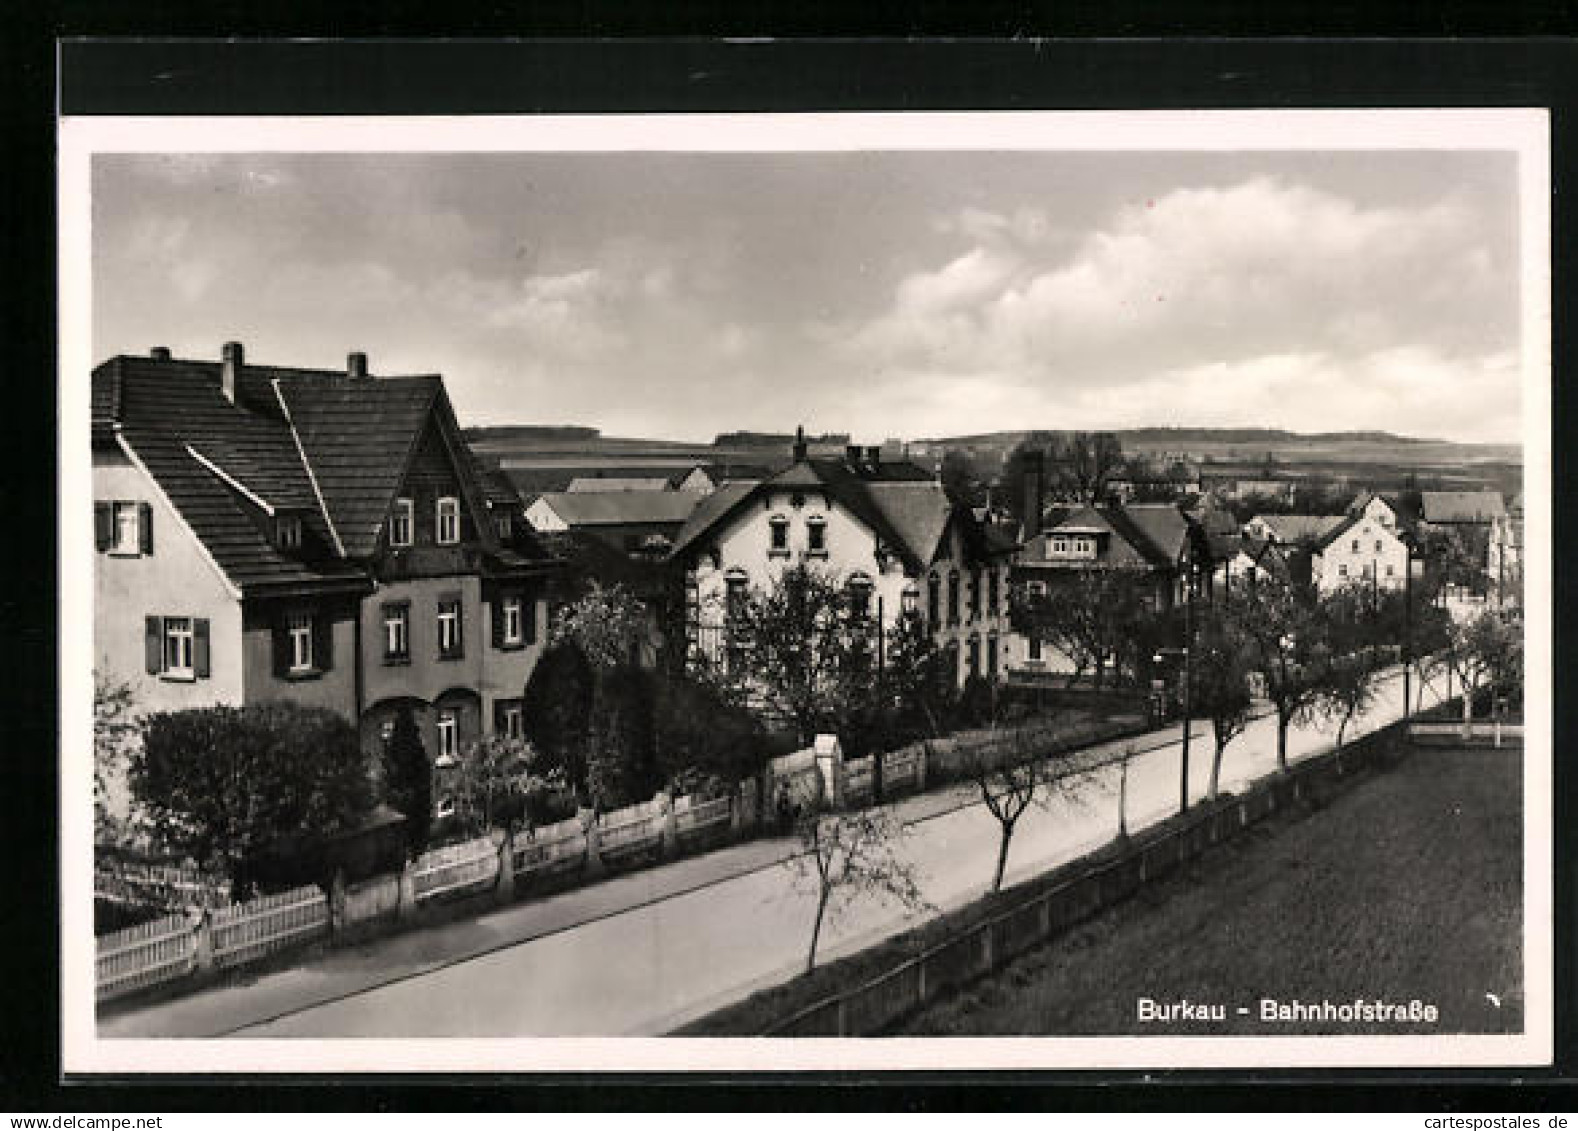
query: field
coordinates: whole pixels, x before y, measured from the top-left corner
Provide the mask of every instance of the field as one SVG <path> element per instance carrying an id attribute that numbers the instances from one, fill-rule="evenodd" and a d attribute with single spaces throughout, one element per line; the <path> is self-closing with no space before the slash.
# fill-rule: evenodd
<path id="1" fill-rule="evenodd" d="M 1191 867 L 917 1016 L 903 1029 L 906 1035 L 984 1035 L 1492 1033 L 1521 1031 L 1523 1023 L 1521 956 L 1521 751 L 1445 748 L 1420 750 L 1316 812 L 1281 816 L 1206 854 Z M 1341 1004 L 1357 1000 L 1433 1004 L 1440 1012 L 1436 1022 L 1310 1021 L 1262 1024 L 1258 1016 L 1260 999 Z M 1226 1020 L 1138 1021 L 1141 1000 L 1225 1005 Z"/>

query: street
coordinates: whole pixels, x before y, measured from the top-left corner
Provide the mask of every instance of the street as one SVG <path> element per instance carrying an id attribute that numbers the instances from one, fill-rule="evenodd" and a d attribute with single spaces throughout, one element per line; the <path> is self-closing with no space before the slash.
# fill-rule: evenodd
<path id="1" fill-rule="evenodd" d="M 813 915 L 812 892 L 794 889 L 791 872 L 778 862 L 786 848 L 756 843 L 709 854 L 724 861 L 729 853 L 754 853 L 753 870 L 729 875 L 719 863 L 720 878 L 513 945 L 314 1003 L 311 970 L 287 970 L 110 1018 L 100 1024 L 100 1036 L 502 1037 L 548 1035 L 656 1035 L 795 973 L 803 966 Z M 894 808 L 911 825 L 904 849 L 931 904 L 948 909 L 983 895 L 991 878 L 1000 828 L 979 803 L 964 804 L 958 786 L 949 808 L 935 797 L 905 799 Z M 1107 766 L 1071 795 L 1026 811 L 1013 840 L 1005 886 L 1075 858 L 1112 838 L 1118 830 L 1117 766 Z M 1132 758 L 1128 775 L 1128 825 L 1132 832 L 1174 812 L 1178 799 L 1179 749 L 1176 741 Z M 858 949 L 910 925 L 895 907 L 864 903 L 842 907 L 824 927 L 819 963 Z M 1275 718 L 1263 715 L 1227 748 L 1220 787 L 1227 791 L 1275 770 Z M 1401 679 L 1386 681 L 1371 712 L 1347 728 L 1354 738 L 1401 715 Z M 1195 799 L 1205 796 L 1212 749 L 1209 724 L 1196 720 L 1191 753 L 1191 791 Z M 1295 728 L 1289 735 L 1290 761 L 1326 750 L 1333 735 L 1314 728 Z M 532 913 L 529 904 L 480 916 L 478 931 L 492 918 Z M 598 887 L 654 885 L 635 874 Z M 284 1006 L 262 1007 L 259 997 L 271 995 Z"/>

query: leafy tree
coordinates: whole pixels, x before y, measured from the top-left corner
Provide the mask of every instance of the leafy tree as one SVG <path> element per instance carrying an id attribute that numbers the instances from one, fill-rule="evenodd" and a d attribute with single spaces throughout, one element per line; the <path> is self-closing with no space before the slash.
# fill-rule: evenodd
<path id="1" fill-rule="evenodd" d="M 545 768 L 559 768 L 569 783 L 579 788 L 585 786 L 587 753 L 595 689 L 594 673 L 585 655 L 573 641 L 566 640 L 549 646 L 538 660 L 525 686 L 522 716 L 523 733 L 545 760 Z"/>
<path id="2" fill-rule="evenodd" d="M 907 829 L 881 807 L 842 813 L 827 811 L 817 805 L 806 805 L 796 819 L 795 832 L 802 850 L 785 861 L 797 889 L 809 891 L 815 898 L 815 914 L 807 953 L 806 972 L 813 970 L 824 921 L 833 921 L 853 902 L 896 902 L 908 912 L 917 913 L 930 907 L 918 885 L 915 866 L 899 854 Z"/>
<path id="3" fill-rule="evenodd" d="M 1375 698 L 1384 669 L 1378 649 L 1367 647 L 1355 651 L 1332 656 L 1325 670 L 1319 696 L 1314 709 L 1328 718 L 1338 720 L 1336 744 L 1339 748 L 1343 745 L 1346 730 L 1356 716 L 1368 708 Z"/>
<path id="4" fill-rule="evenodd" d="M 132 756 L 130 777 L 133 794 L 146 810 L 155 833 L 168 846 L 230 876 L 241 887 L 261 860 L 285 846 L 303 846 L 354 826 L 371 810 L 372 794 L 357 732 L 347 720 L 329 710 L 273 700 L 237 708 L 226 706 L 153 714 L 145 720 L 143 748 Z"/>
<path id="5" fill-rule="evenodd" d="M 1321 702 L 1326 674 L 1332 652 L 1324 619 L 1315 605 L 1289 584 L 1268 579 L 1245 589 L 1230 607 L 1230 614 L 1252 651 L 1254 660 L 1265 681 L 1267 695 L 1277 710 L 1277 758 L 1280 771 L 1287 772 L 1287 734 L 1292 723 L 1310 720 Z"/>
<path id="6" fill-rule="evenodd" d="M 832 574 L 799 564 L 778 574 L 767 589 L 753 588 L 737 608 L 730 629 L 735 646 L 745 654 L 752 684 L 771 711 L 792 725 L 800 742 L 808 745 L 819 731 L 835 729 L 846 708 L 851 684 L 851 672 L 859 670 L 852 654 L 865 648 L 869 634 L 850 624 L 845 615 L 845 591 Z"/>
<path id="7" fill-rule="evenodd" d="M 609 670 L 639 662 L 642 646 L 649 640 L 652 617 L 648 607 L 621 583 L 605 587 L 594 582 L 577 600 L 559 610 L 549 639 L 552 644 L 570 643 L 577 647 L 595 669 Z"/>
<path id="8" fill-rule="evenodd" d="M 659 773 L 679 790 L 679 783 L 712 780 L 732 784 L 760 772 L 765 758 L 765 734 L 760 722 L 727 684 L 699 675 L 677 671 L 654 682 L 653 725 L 655 763 Z"/>
<path id="9" fill-rule="evenodd" d="M 1522 656 L 1521 634 L 1508 620 L 1494 610 L 1486 610 L 1465 623 L 1449 622 L 1446 635 L 1446 645 L 1440 655 L 1442 661 L 1458 679 L 1462 688 L 1462 718 L 1465 734 L 1471 725 L 1474 699 L 1484 685 L 1495 682 L 1498 675 L 1505 684 L 1513 677 L 1521 682 Z"/>
<path id="10" fill-rule="evenodd" d="M 113 794 L 124 788 L 129 760 L 138 740 L 140 728 L 134 716 L 134 700 L 130 686 L 124 683 L 112 683 L 96 670 L 94 680 L 94 807 L 96 845 L 107 846 L 122 843 L 128 836 L 127 822 L 117 814 L 118 805 Z"/>
<path id="11" fill-rule="evenodd" d="M 1101 689 L 1104 667 L 1119 657 L 1136 636 L 1139 624 L 1148 616 L 1143 577 L 1137 573 L 1121 569 L 1093 568 L 1074 571 L 1067 577 L 1050 582 L 1043 593 L 1036 594 L 1023 587 L 1015 587 L 1012 612 L 1014 623 L 1021 631 L 1036 633 L 1074 661 L 1076 681 L 1088 670 L 1095 670 L 1094 688 Z"/>
<path id="12" fill-rule="evenodd" d="M 463 746 L 454 769 L 453 786 L 457 813 L 461 826 L 474 835 L 496 828 L 512 829 L 537 816 L 531 812 L 531 802 L 562 792 L 566 784 L 561 769 L 544 769 L 540 757 L 523 740 L 490 734 Z"/>
<path id="13" fill-rule="evenodd" d="M 884 688 L 892 706 L 893 740 L 900 744 L 918 737 L 935 737 L 942 734 L 956 698 L 956 682 L 949 655 L 937 647 L 936 640 L 919 611 L 904 610 L 888 632 L 885 662 L 882 673 Z"/>
<path id="14" fill-rule="evenodd" d="M 387 802 L 406 817 L 407 852 L 414 857 L 426 850 L 430 840 L 433 803 L 433 779 L 432 766 L 411 710 L 403 707 L 395 718 L 392 733 L 382 752 L 384 794 Z"/>
<path id="15" fill-rule="evenodd" d="M 985 489 L 971 457 L 963 451 L 949 450 L 944 455 L 939 474 L 942 485 L 949 500 L 953 505 L 978 506 L 985 502 Z"/>
<path id="16" fill-rule="evenodd" d="M 640 668 L 627 664 L 598 673 L 588 747 L 586 788 L 595 809 L 606 811 L 647 797 L 663 783 L 656 762 L 653 729 L 653 697 L 650 679 Z"/>
<path id="17" fill-rule="evenodd" d="M 1226 747 L 1246 728 L 1251 716 L 1252 702 L 1248 684 L 1251 667 L 1247 661 L 1248 649 L 1244 635 L 1230 618 L 1218 614 L 1206 614 L 1196 637 L 1191 657 L 1191 706 L 1194 713 L 1205 715 L 1211 721 L 1214 747 L 1207 799 L 1214 801 L 1218 795 L 1221 766 Z"/>

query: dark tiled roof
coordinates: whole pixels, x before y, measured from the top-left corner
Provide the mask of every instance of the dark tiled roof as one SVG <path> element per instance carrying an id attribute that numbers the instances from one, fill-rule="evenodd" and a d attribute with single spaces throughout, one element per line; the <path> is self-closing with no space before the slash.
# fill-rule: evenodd
<path id="1" fill-rule="evenodd" d="M 442 391 L 441 378 L 430 376 L 351 380 L 339 374 L 332 377 L 292 377 L 279 379 L 276 384 L 348 557 L 367 558 L 376 550 L 378 534 L 414 449 Z"/>
<path id="2" fill-rule="evenodd" d="M 1426 523 L 1488 523 L 1506 514 L 1502 496 L 1496 491 L 1464 492 L 1428 492 L 1421 492 L 1422 518 Z"/>
<path id="3" fill-rule="evenodd" d="M 703 497 L 676 536 L 671 556 L 679 554 L 701 538 L 727 515 L 753 495 L 757 488 L 755 483 L 741 482 L 724 484 L 708 495 Z"/>
<path id="4" fill-rule="evenodd" d="M 190 454 L 188 444 L 253 472 L 254 479 L 281 497 L 297 501 L 311 497 L 311 488 L 289 433 L 278 421 L 247 411 L 229 402 L 219 389 L 218 366 L 125 357 L 102 364 L 92 374 L 95 387 L 108 383 L 118 389 L 118 395 L 96 388 L 93 401 L 100 406 L 118 402 L 120 430 L 127 445 L 148 470 L 226 576 L 241 589 L 355 580 L 361 574 L 353 567 L 333 559 L 332 541 L 315 500 L 303 523 L 308 552 L 301 560 L 278 552 L 249 502 Z M 258 467 L 267 465 L 270 474 L 259 479 Z"/>
<path id="5" fill-rule="evenodd" d="M 571 527 L 599 525 L 662 523 L 683 524 L 695 510 L 703 497 L 689 492 L 665 491 L 560 492 L 538 496 L 537 503 L 548 506 Z"/>
<path id="6" fill-rule="evenodd" d="M 1160 564 L 1175 565 L 1183 551 L 1189 535 L 1188 523 L 1177 507 L 1171 504 L 1133 504 L 1112 509 L 1132 525 L 1150 545 Z"/>
<path id="7" fill-rule="evenodd" d="M 1312 547 L 1318 551 L 1323 551 L 1355 526 L 1364 517 L 1359 513 L 1354 513 L 1346 516 L 1340 521 L 1331 526 L 1313 540 Z"/>
<path id="8" fill-rule="evenodd" d="M 1270 528 L 1279 542 L 1290 543 L 1319 540 L 1336 527 L 1344 523 L 1348 516 L 1338 515 L 1313 515 L 1269 514 L 1256 517 L 1250 521 L 1263 523 Z"/>

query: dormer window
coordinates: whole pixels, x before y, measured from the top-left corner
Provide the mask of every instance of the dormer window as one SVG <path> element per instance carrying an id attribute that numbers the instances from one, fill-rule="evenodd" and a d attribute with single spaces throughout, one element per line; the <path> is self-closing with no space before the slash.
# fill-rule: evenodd
<path id="1" fill-rule="evenodd" d="M 414 504 L 411 498 L 398 498 L 395 503 L 391 518 L 389 541 L 392 547 L 409 547 L 412 543 Z"/>
<path id="2" fill-rule="evenodd" d="M 276 544 L 281 551 L 298 551 L 302 546 L 302 521 L 299 515 L 283 515 L 276 516 Z"/>
<path id="3" fill-rule="evenodd" d="M 459 500 L 454 497 L 442 497 L 437 500 L 436 521 L 436 542 L 441 545 L 457 545 L 460 539 Z"/>

